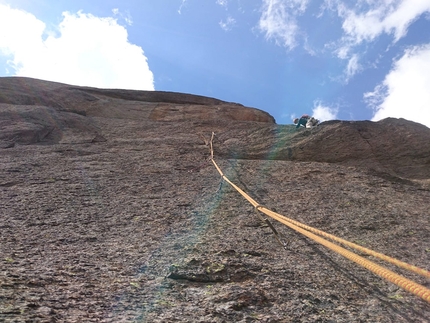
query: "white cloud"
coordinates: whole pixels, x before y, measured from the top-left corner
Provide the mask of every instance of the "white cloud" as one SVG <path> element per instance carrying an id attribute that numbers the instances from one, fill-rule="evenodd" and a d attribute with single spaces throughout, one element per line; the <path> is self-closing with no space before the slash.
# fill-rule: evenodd
<path id="1" fill-rule="evenodd" d="M 17 55 L 19 60 L 20 54 L 24 54 L 30 50 L 28 49 L 40 50 L 41 44 L 42 46 L 41 39 L 42 35 L 45 29 L 45 24 L 33 15 L 23 11 L 12 9 L 8 6 L 0 4 L 0 30 L 3 30 L 0 34 L 0 49 L 3 54 L 10 56 Z"/>
<path id="2" fill-rule="evenodd" d="M 4 31 L 0 34 L 0 52 L 10 58 L 8 62 L 17 76 L 25 76 L 77 85 L 81 85 L 108 88 L 119 88 L 149 90 L 154 90 L 153 75 L 149 68 L 147 60 L 141 47 L 129 43 L 126 29 L 117 23 L 116 19 L 110 17 L 102 18 L 80 12 L 75 15 L 64 11 L 62 22 L 58 25 L 58 37 L 46 33 L 46 25 L 33 15 L 21 10 L 13 9 L 6 5 L 0 5 L 0 30 Z"/>
<path id="3" fill-rule="evenodd" d="M 228 16 L 226 20 L 227 21 L 220 21 L 219 25 L 224 31 L 228 31 L 232 29 L 236 22 L 236 20 L 230 16 Z"/>
<path id="4" fill-rule="evenodd" d="M 354 54 L 349 60 L 347 66 L 345 70 L 345 74 L 346 80 L 347 81 L 361 69 L 361 67 L 359 63 L 359 58 L 358 54 Z"/>
<path id="5" fill-rule="evenodd" d="M 132 17 L 131 16 L 129 12 L 124 13 L 119 10 L 118 8 L 114 8 L 113 10 L 112 8 L 112 13 L 116 16 L 118 16 L 123 19 L 127 24 L 131 26 L 133 23 Z"/>
<path id="6" fill-rule="evenodd" d="M 312 116 L 319 120 L 321 122 L 335 119 L 337 118 L 338 108 L 326 106 L 321 101 L 317 100 L 315 101 L 314 102 L 314 107 L 312 111 Z"/>
<path id="7" fill-rule="evenodd" d="M 363 41 L 372 41 L 382 33 L 393 34 L 395 42 L 406 35 L 408 28 L 412 22 L 425 12 L 430 12 L 430 0 L 397 0 L 371 1 L 359 1 L 353 9 L 348 9 L 344 2 L 338 2 L 338 10 L 339 16 L 343 17 L 344 21 L 342 27 L 345 33 L 353 42 L 357 44 Z M 363 11 L 363 4 L 368 8 Z"/>
<path id="8" fill-rule="evenodd" d="M 361 70 L 357 60 L 357 54 L 354 52 L 356 47 L 363 43 L 368 43 L 374 41 L 383 34 L 392 35 L 394 43 L 406 35 L 410 25 L 423 14 L 430 12 L 430 0 L 362 0 L 355 2 L 350 2 L 339 0 L 325 0 L 324 7 L 336 11 L 338 15 L 343 21 L 342 25 L 343 35 L 338 44 L 336 51 L 337 57 L 343 60 L 348 60 L 348 65 L 344 72 L 345 79 L 348 80 L 355 74 Z"/>
<path id="9" fill-rule="evenodd" d="M 228 4 L 228 0 L 217 0 L 216 3 L 221 6 L 227 8 Z"/>
<path id="10" fill-rule="evenodd" d="M 392 70 L 386 76 L 383 82 L 377 86 L 373 92 L 364 93 L 364 97 L 368 105 L 374 108 L 374 115 L 372 119 L 374 121 L 389 117 L 402 118 L 418 122 L 430 127 L 430 44 L 413 47 L 405 51 L 404 55 L 394 63 Z"/>
<path id="11" fill-rule="evenodd" d="M 182 14 L 182 10 L 184 6 L 185 7 L 187 3 L 187 0 L 182 0 L 181 3 L 180 8 L 179 6 L 178 13 L 181 14 Z"/>
<path id="12" fill-rule="evenodd" d="M 296 37 L 299 32 L 299 28 L 297 22 L 297 16 L 303 14 L 305 11 L 307 6 L 308 0 L 263 0 L 262 13 L 258 26 L 260 30 L 265 34 L 266 38 L 274 40 L 276 44 L 283 46 L 291 50 L 297 45 Z"/>

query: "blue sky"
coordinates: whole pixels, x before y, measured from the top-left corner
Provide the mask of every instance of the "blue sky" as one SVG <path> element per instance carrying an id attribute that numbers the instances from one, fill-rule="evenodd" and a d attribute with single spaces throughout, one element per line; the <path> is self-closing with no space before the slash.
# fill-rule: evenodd
<path id="1" fill-rule="evenodd" d="M 0 0 L 0 76 L 26 76 L 78 85 L 101 87 L 184 92 L 213 97 L 262 109 L 273 115 L 279 124 L 291 123 L 292 118 L 305 113 L 313 115 L 321 120 L 340 119 L 345 120 L 378 120 L 388 117 L 405 118 L 430 126 L 430 0 L 359 0 L 355 1 L 327 0 L 108 0 L 101 1 L 61 0 Z"/>

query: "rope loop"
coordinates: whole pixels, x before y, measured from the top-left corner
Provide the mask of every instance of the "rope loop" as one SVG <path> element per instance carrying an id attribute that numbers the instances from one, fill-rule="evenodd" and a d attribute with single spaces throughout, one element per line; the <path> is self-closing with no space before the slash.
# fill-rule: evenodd
<path id="1" fill-rule="evenodd" d="M 260 212 L 262 211 L 258 208 L 261 208 L 265 206 L 258 204 L 254 206 L 254 208 L 256 211 L 260 211 Z"/>

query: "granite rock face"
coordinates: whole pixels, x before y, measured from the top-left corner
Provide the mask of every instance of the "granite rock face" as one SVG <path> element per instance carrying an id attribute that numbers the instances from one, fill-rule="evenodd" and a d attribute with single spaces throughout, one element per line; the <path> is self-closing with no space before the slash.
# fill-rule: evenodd
<path id="1" fill-rule="evenodd" d="M 210 162 L 209 139 L 214 131 L 214 157 L 226 175 L 261 204 L 284 215 L 377 251 L 429 270 L 430 256 L 430 218 L 428 209 L 430 198 L 430 128 L 402 119 L 386 119 L 379 122 L 361 121 L 330 121 L 312 129 L 297 129 L 292 125 L 277 125 L 271 116 L 260 110 L 211 98 L 177 93 L 94 89 L 24 78 L 0 78 L 0 321 L 9 322 L 428 322 L 430 304 L 270 219 L 284 245 L 279 244 L 267 223 L 261 221 L 250 204 L 224 181 Z M 384 265 L 429 288 L 427 279 Z"/>
<path id="2" fill-rule="evenodd" d="M 212 98 L 180 93 L 153 91 L 109 90 L 71 86 L 63 84 L 24 78 L 0 78 L 0 120 L 1 124 L 0 137 L 3 146 L 9 144 L 60 143 L 68 140 L 68 137 L 83 137 L 77 140 L 82 140 L 100 134 L 95 123 L 91 118 L 98 117 L 121 119 L 126 119 L 180 122 L 196 120 L 201 122 L 250 121 L 269 123 L 275 123 L 274 118 L 267 113 L 257 109 L 245 107 L 239 104 L 226 102 Z"/>
<path id="3" fill-rule="evenodd" d="M 281 160 L 310 161 L 358 166 L 378 172 L 382 175 L 399 177 L 407 179 L 430 179 L 430 132 L 427 126 L 403 119 L 388 118 L 378 122 L 364 121 L 328 121 L 312 129 L 297 129 L 291 126 L 281 126 L 263 127 L 255 131 L 249 131 L 245 136 L 251 140 L 236 139 L 244 134 L 236 135 L 235 139 L 227 138 L 230 134 L 222 136 L 224 144 L 220 149 L 222 154 L 227 157 L 231 155 L 239 156 L 244 159 L 270 159 Z"/>

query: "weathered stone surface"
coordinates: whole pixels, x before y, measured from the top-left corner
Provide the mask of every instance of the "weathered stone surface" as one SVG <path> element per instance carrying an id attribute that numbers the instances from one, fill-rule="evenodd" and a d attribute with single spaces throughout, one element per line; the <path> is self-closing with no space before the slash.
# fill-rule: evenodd
<path id="1" fill-rule="evenodd" d="M 175 94 L 91 89 L 21 78 L 0 78 L 0 231 L 0 321 L 9 322 L 427 322 L 430 314 L 428 303 L 273 221 L 273 225 L 287 244 L 285 249 L 278 243 L 269 227 L 260 221 L 252 207 L 220 177 L 211 163 L 208 142 L 213 130 L 216 134 L 214 142 L 215 158 L 226 175 L 261 204 L 284 215 L 420 267 L 430 269 L 428 201 L 430 197 L 429 155 L 429 128 L 405 120 L 389 119 L 378 122 L 329 122 L 310 130 L 278 125 L 264 113 L 214 99 Z M 429 280 L 385 265 L 429 288 Z M 219 119 L 214 111 L 222 111 Z"/>
<path id="2" fill-rule="evenodd" d="M 211 121 L 250 121 L 275 123 L 274 118 L 267 113 L 257 109 L 247 108 L 240 104 L 226 102 L 212 98 L 189 94 L 158 91 L 141 91 L 101 89 L 72 86 L 58 83 L 42 81 L 28 78 L 7 77 L 0 79 L 0 102 L 16 106 L 28 105 L 49 107 L 61 112 L 70 112 L 86 116 L 134 119 L 151 118 L 158 121 L 188 121 L 192 120 Z"/>
<path id="3" fill-rule="evenodd" d="M 251 129 L 245 134 L 233 135 L 230 133 L 221 135 L 223 143 L 219 152 L 224 156 L 234 155 L 240 158 L 251 159 L 269 159 L 322 162 L 361 166 L 389 176 L 395 176 L 413 179 L 430 179 L 430 132 L 427 126 L 403 119 L 388 118 L 378 122 L 364 121 L 336 121 L 324 122 L 319 126 L 312 129 L 301 128 L 297 130 L 292 126 L 282 126 L 262 127 L 258 129 Z"/>

